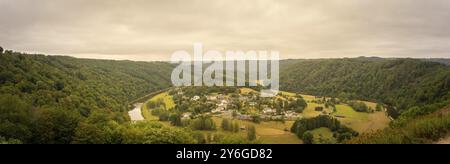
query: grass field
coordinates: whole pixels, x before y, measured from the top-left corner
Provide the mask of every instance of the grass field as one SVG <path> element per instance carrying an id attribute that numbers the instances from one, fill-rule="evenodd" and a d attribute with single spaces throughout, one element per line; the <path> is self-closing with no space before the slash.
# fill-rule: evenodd
<path id="1" fill-rule="evenodd" d="M 338 116 L 343 116 L 346 118 L 338 118 L 343 124 L 348 126 L 359 132 L 368 132 L 374 130 L 382 129 L 388 126 L 390 122 L 390 120 L 384 111 L 372 113 L 367 113 L 357 112 L 349 106 L 344 104 L 336 105 L 336 112 L 331 115 Z M 319 100 L 314 96 L 300 94 L 307 102 L 309 106 L 302 112 L 301 116 L 305 118 L 310 118 L 320 116 L 321 112 L 315 110 L 315 108 L 320 106 L 324 107 L 323 105 L 315 103 L 310 102 L 314 100 Z M 377 104 L 372 102 L 364 101 L 360 101 L 363 102 L 371 108 L 375 109 Z M 295 93 L 280 91 L 284 95 L 291 96 L 295 96 Z M 328 113 L 332 113 L 332 110 L 328 108 L 323 109 Z"/>
<path id="2" fill-rule="evenodd" d="M 324 111 L 328 112 L 326 113 L 330 113 L 333 111 L 329 108 L 325 108 L 324 105 L 313 103 L 307 103 L 308 105 L 306 109 L 305 107 L 305 109 L 301 115 L 302 116 L 305 118 L 311 118 L 319 116 L 322 112 L 320 111 L 315 111 L 315 108 L 318 107 L 324 107 Z"/>
<path id="3" fill-rule="evenodd" d="M 247 121 L 237 120 L 233 120 L 238 122 L 240 126 L 241 125 L 248 126 L 250 125 L 255 126 L 256 130 L 257 137 L 260 142 L 266 144 L 301 144 L 304 142 L 294 134 L 285 130 L 289 130 L 293 123 L 293 121 L 288 121 L 284 123 L 272 121 L 268 122 L 263 122 L 259 124 Z M 228 137 L 239 137 L 245 139 L 247 136 L 247 131 L 243 130 L 237 133 L 228 132 L 221 129 L 221 123 L 223 119 L 218 117 L 213 117 L 212 119 L 216 125 L 217 129 L 216 131 L 202 131 L 194 130 L 194 132 L 200 132 L 206 134 L 217 134 L 224 135 Z M 156 121 L 161 123 L 165 126 L 173 126 L 167 121 L 157 121 L 157 119 L 152 121 Z"/>
<path id="4" fill-rule="evenodd" d="M 157 121 L 159 118 L 156 116 L 151 115 L 150 110 L 152 109 L 148 109 L 147 103 L 151 102 L 155 102 L 159 99 L 163 99 L 166 107 L 166 109 L 173 109 L 175 106 L 175 104 L 173 100 L 172 96 L 169 95 L 168 92 L 163 92 L 151 98 L 151 99 L 144 103 L 141 110 L 142 112 L 143 117 L 147 120 L 153 121 Z"/>
<path id="5" fill-rule="evenodd" d="M 311 95 L 301 94 L 300 94 L 303 98 L 305 101 L 309 102 L 317 99 L 316 98 L 316 97 Z M 281 94 L 288 96 L 296 96 L 296 93 L 288 92 L 284 91 L 280 91 Z"/>
<path id="6" fill-rule="evenodd" d="M 157 121 L 160 119 L 158 118 L 160 117 L 154 116 L 150 113 L 150 111 L 147 106 L 145 102 L 141 109 L 142 114 L 145 120 L 152 121 Z"/>
<path id="7" fill-rule="evenodd" d="M 333 132 L 328 128 L 322 127 L 324 128 L 319 128 L 311 131 L 312 135 L 313 134 L 315 142 L 316 141 L 321 140 L 326 140 L 330 142 L 328 143 L 337 143 L 337 141 L 333 136 Z"/>
<path id="8" fill-rule="evenodd" d="M 365 103 L 367 106 L 374 110 L 376 109 L 377 103 L 365 101 L 359 101 Z"/>
<path id="9" fill-rule="evenodd" d="M 357 112 L 353 109 L 350 107 L 346 105 L 336 105 L 336 112 L 331 115 L 338 116 L 343 116 L 346 118 L 338 118 L 339 121 L 343 124 L 350 127 L 355 130 L 359 132 L 367 132 L 372 130 L 376 130 L 384 128 L 388 126 L 390 121 L 389 119 L 384 112 L 366 113 L 361 112 Z"/>
<path id="10" fill-rule="evenodd" d="M 295 134 L 291 133 L 288 131 L 294 122 L 292 121 L 286 121 L 285 123 L 273 121 L 266 122 L 262 122 L 258 124 L 252 122 L 239 120 L 234 120 L 237 121 L 240 125 L 244 125 L 246 126 L 250 125 L 255 126 L 257 135 L 259 140 L 263 143 L 272 144 L 299 144 L 303 143 Z M 213 117 L 214 123 L 215 121 L 216 126 L 220 127 L 222 120 L 222 118 L 217 117 Z M 240 134 L 241 132 L 244 138 L 246 135 L 246 131 L 241 131 Z M 219 127 L 217 131 L 222 131 Z"/>
<path id="11" fill-rule="evenodd" d="M 240 88 L 241 95 L 242 94 L 248 94 L 254 92 L 258 92 L 250 88 Z"/>
<path id="12" fill-rule="evenodd" d="M 169 95 L 168 92 L 164 92 L 160 94 L 159 94 L 154 97 L 150 99 L 150 101 L 154 101 L 154 102 L 158 100 L 159 99 L 163 99 L 166 107 L 166 109 L 173 109 L 175 106 L 175 104 L 173 100 L 172 96 Z"/>

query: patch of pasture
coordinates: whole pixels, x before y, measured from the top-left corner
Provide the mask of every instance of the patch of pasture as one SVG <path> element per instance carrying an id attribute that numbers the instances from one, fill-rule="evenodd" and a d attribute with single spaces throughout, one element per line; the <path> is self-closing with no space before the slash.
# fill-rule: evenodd
<path id="1" fill-rule="evenodd" d="M 323 141 L 325 140 L 330 143 L 337 143 L 337 140 L 333 137 L 333 133 L 329 128 L 321 127 L 323 128 L 318 128 L 311 131 L 314 137 L 314 141 L 320 143 L 321 139 Z"/>
<path id="2" fill-rule="evenodd" d="M 375 130 L 382 129 L 388 126 L 390 121 L 385 112 L 366 113 L 362 112 L 356 112 L 354 109 L 347 105 L 341 105 L 336 105 L 336 112 L 331 115 L 335 116 L 343 125 L 345 125 L 361 133 L 362 132 L 368 132 L 372 130 Z"/>

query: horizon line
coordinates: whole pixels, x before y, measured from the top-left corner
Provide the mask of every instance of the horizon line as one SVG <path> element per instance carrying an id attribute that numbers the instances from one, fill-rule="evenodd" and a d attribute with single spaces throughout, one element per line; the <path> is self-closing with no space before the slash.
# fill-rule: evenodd
<path id="1" fill-rule="evenodd" d="M 123 61 L 145 62 L 171 62 L 170 59 L 158 60 L 143 60 L 129 59 L 125 59 L 103 58 L 88 57 L 76 56 L 79 55 L 95 55 L 93 54 L 55 54 L 39 52 L 23 51 L 18 51 L 7 49 L 5 49 L 5 51 L 9 50 L 14 52 L 16 53 L 20 53 L 30 55 L 37 55 L 66 57 L 70 57 L 78 59 L 83 59 L 102 60 Z M 357 56 L 329 57 L 314 57 L 292 58 L 280 58 L 280 61 L 291 60 L 316 60 L 337 59 L 350 59 L 365 58 L 369 58 L 390 59 L 439 59 L 450 60 L 450 57 L 407 57 L 391 56 L 387 57 L 373 56 L 366 56 L 362 55 L 361 56 Z M 119 56 L 121 55 L 113 54 L 108 54 L 111 56 Z M 109 55 L 107 54 L 94 54 L 97 55 Z M 194 62 L 198 60 L 190 60 Z M 220 60 L 223 61 L 228 61 L 226 60 Z M 247 60 L 245 61 L 249 61 L 251 60 Z"/>

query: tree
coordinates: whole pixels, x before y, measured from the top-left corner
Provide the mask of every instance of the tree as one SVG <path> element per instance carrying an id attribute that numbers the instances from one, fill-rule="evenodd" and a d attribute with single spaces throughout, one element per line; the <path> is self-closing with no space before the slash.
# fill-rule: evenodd
<path id="1" fill-rule="evenodd" d="M 238 114 L 236 110 L 233 110 L 232 115 L 233 119 L 234 118 L 238 116 Z"/>
<path id="2" fill-rule="evenodd" d="M 6 139 L 17 139 L 23 142 L 28 143 L 32 137 L 31 124 L 32 126 L 32 115 L 30 109 L 30 105 L 27 104 L 18 97 L 11 95 L 0 95 L 0 135 Z"/>
<path id="3" fill-rule="evenodd" d="M 210 117 L 202 116 L 198 118 L 194 120 L 193 120 L 191 125 L 192 129 L 197 130 L 216 130 L 216 126 L 214 122 Z"/>
<path id="4" fill-rule="evenodd" d="M 169 112 L 164 111 L 160 113 L 159 114 L 159 121 L 169 121 L 170 117 L 171 116 Z M 155 109 L 155 110 L 160 111 L 162 110 Z M 153 114 L 153 111 L 152 112 Z"/>
<path id="5" fill-rule="evenodd" d="M 230 121 L 229 119 L 223 119 L 221 124 L 221 128 L 226 131 L 230 131 L 231 127 L 230 129 L 231 126 Z"/>
<path id="6" fill-rule="evenodd" d="M 351 106 L 355 111 L 360 112 L 367 112 L 367 113 L 371 112 L 371 110 L 365 103 L 356 101 L 351 101 L 350 103 L 349 101 L 349 106 Z"/>
<path id="7" fill-rule="evenodd" d="M 157 107 L 157 106 L 156 102 L 152 101 L 150 101 L 146 104 L 148 109 L 153 109 Z"/>
<path id="8" fill-rule="evenodd" d="M 197 143 L 193 136 L 196 136 L 189 132 L 179 128 L 174 128 L 166 127 L 159 123 L 151 122 L 137 122 L 137 123 L 129 125 L 123 127 L 121 131 L 122 143 L 127 144 L 192 144 Z"/>
<path id="9" fill-rule="evenodd" d="M 73 139 L 72 144 L 107 144 L 106 135 L 106 133 L 99 127 L 95 125 L 84 122 L 82 122 L 77 128 L 75 132 L 74 141 Z"/>
<path id="10" fill-rule="evenodd" d="M 304 133 L 302 139 L 304 143 L 305 144 L 312 144 L 314 140 L 314 138 L 313 134 L 309 131 L 308 131 Z"/>
<path id="11" fill-rule="evenodd" d="M 239 132 L 240 129 L 239 124 L 238 122 L 229 120 L 230 119 L 223 119 L 221 125 L 222 129 L 225 131 L 233 132 L 235 133 Z"/>
<path id="12" fill-rule="evenodd" d="M 56 90 L 60 90 L 64 89 L 65 85 L 62 81 L 57 81 L 54 86 Z"/>
<path id="13" fill-rule="evenodd" d="M 34 122 L 34 126 L 33 130 L 34 136 L 34 140 L 33 138 L 34 143 L 51 144 L 70 144 L 75 133 L 75 129 L 77 128 L 78 124 L 82 117 L 76 112 L 67 110 L 57 109 L 40 109 L 37 113 L 36 119 Z"/>
<path id="14" fill-rule="evenodd" d="M 251 116 L 253 122 L 259 124 L 262 120 L 260 116 L 256 114 L 255 114 Z"/>
<path id="15" fill-rule="evenodd" d="M 382 111 L 383 108 L 381 104 L 379 103 L 377 103 L 376 107 L 376 111 Z"/>
<path id="16" fill-rule="evenodd" d="M 15 139 L 5 139 L 4 137 L 0 137 L 0 145 L 3 144 L 22 144 L 22 141 Z"/>
<path id="17" fill-rule="evenodd" d="M 352 130 L 352 129 L 340 124 L 340 123 L 337 119 L 327 115 L 322 115 L 317 117 L 298 120 L 294 122 L 293 126 L 291 128 L 291 132 L 296 133 L 299 138 L 303 138 L 305 133 L 310 132 L 308 131 L 323 127 L 329 128 L 331 131 L 335 132 L 335 136 L 339 137 L 342 139 L 349 139 L 350 137 L 354 137 L 359 135 L 356 131 Z M 342 134 L 342 137 L 338 136 Z M 351 135 L 346 135 L 349 134 Z"/>
<path id="18" fill-rule="evenodd" d="M 236 133 L 240 131 L 240 127 L 238 123 L 234 121 L 232 124 L 233 127 L 232 130 L 235 134 Z"/>
<path id="19" fill-rule="evenodd" d="M 324 108 L 320 106 L 321 107 L 315 107 L 315 111 L 323 111 Z"/>
<path id="20" fill-rule="evenodd" d="M 0 46 L 0 54 L 3 54 L 4 49 L 2 49 L 4 48 Z"/>
<path id="21" fill-rule="evenodd" d="M 170 122 L 173 126 L 182 126 L 181 115 L 182 114 L 174 113 L 176 114 L 172 114 L 169 116 L 169 120 Z"/>
<path id="22" fill-rule="evenodd" d="M 247 133 L 247 139 L 250 141 L 252 141 L 256 140 L 256 130 L 255 126 L 250 125 L 248 128 Z"/>

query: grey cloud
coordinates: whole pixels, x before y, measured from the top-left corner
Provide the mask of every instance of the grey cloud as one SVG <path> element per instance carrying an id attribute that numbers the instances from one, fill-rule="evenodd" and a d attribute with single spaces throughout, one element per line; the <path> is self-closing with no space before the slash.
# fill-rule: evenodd
<path id="1" fill-rule="evenodd" d="M 0 0 L 0 45 L 7 48 L 22 51 L 69 55 L 80 57 L 144 60 L 167 60 L 174 51 L 182 49 L 191 50 L 193 42 L 201 42 L 205 44 L 205 49 L 232 50 L 279 50 L 283 58 L 304 58 L 369 56 L 394 57 L 450 57 L 450 2 L 443 0 L 333 0 L 312 1 L 308 0 L 250 0 L 244 1 L 234 0 L 68 0 Z"/>

